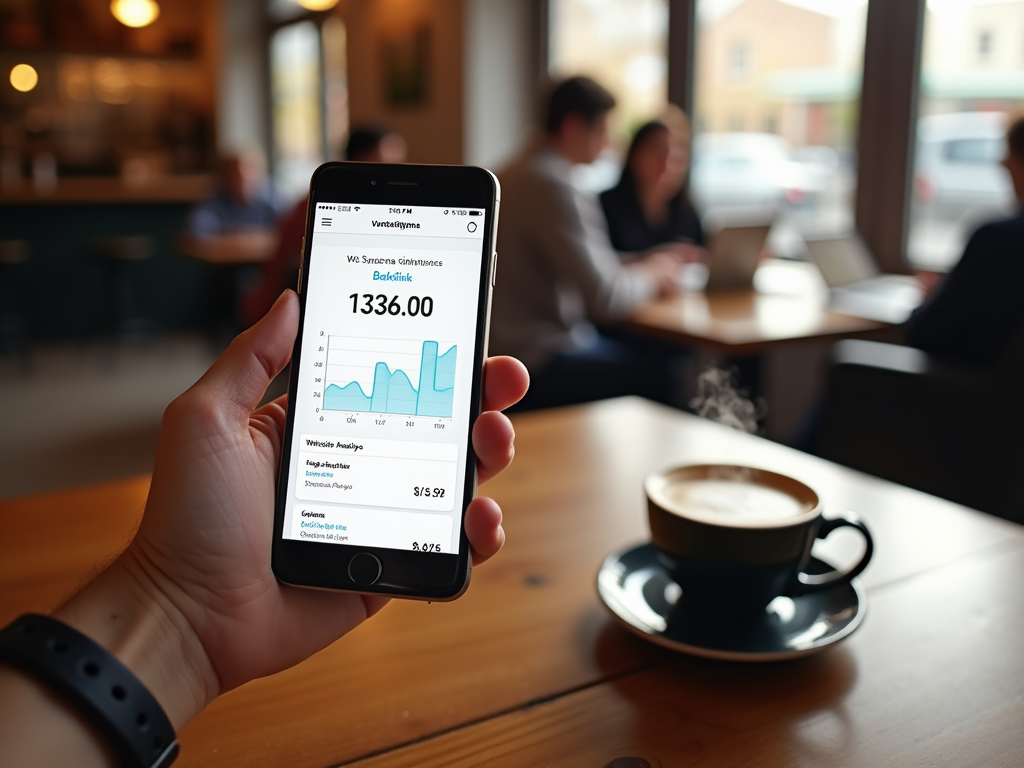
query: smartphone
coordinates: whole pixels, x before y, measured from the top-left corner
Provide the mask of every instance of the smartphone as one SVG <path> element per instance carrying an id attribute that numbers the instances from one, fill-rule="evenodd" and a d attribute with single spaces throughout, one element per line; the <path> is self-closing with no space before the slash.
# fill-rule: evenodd
<path id="1" fill-rule="evenodd" d="M 468 587 L 472 557 L 464 530 L 464 513 L 478 485 L 470 432 L 482 406 L 482 383 L 494 276 L 499 185 L 491 172 L 471 167 L 345 163 L 322 164 L 312 176 L 298 289 L 302 312 L 290 370 L 289 398 L 274 523 L 272 567 L 278 580 L 296 586 L 430 600 L 454 600 Z"/>

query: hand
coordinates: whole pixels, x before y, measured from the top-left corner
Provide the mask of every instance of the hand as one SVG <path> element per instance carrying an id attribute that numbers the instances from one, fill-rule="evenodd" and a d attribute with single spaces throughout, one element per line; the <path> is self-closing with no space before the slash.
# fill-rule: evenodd
<path id="1" fill-rule="evenodd" d="M 648 254 L 636 263 L 637 267 L 647 272 L 656 283 L 660 297 L 678 293 L 681 289 L 681 276 L 682 262 L 673 251 L 665 250 L 659 250 Z"/>
<path id="2" fill-rule="evenodd" d="M 658 247 L 652 253 L 659 251 L 665 251 L 671 254 L 680 263 L 685 264 L 698 262 L 702 263 L 707 261 L 709 257 L 708 251 L 692 242 L 686 242 L 678 242 L 668 243 Z"/>
<path id="3" fill-rule="evenodd" d="M 917 280 L 926 298 L 934 293 L 945 277 L 944 273 L 926 270 L 919 270 L 914 273 Z"/>
<path id="4" fill-rule="evenodd" d="M 116 653 L 154 693 L 178 727 L 220 693 L 299 663 L 373 615 L 387 602 L 385 598 L 293 588 L 277 582 L 270 566 L 275 490 L 285 419 L 284 397 L 255 410 L 272 378 L 288 364 L 298 325 L 298 298 L 288 290 L 261 321 L 238 337 L 198 383 L 172 403 L 165 413 L 149 499 L 138 534 L 116 563 L 56 614 Z M 527 390 L 527 370 L 513 358 L 492 358 L 485 368 L 485 410 L 473 428 L 481 482 L 503 470 L 513 458 L 513 433 L 510 421 L 498 411 L 517 402 Z M 504 542 L 500 509 L 491 499 L 476 498 L 467 507 L 466 526 L 474 563 L 481 563 L 497 552 Z"/>

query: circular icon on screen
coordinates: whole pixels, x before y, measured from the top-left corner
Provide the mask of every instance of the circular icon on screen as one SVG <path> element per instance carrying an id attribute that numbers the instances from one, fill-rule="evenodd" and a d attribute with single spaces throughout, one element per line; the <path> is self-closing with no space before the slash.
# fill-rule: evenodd
<path id="1" fill-rule="evenodd" d="M 470 222 L 467 226 L 467 230 L 471 233 L 475 232 L 477 229 L 477 224 L 474 222 Z"/>

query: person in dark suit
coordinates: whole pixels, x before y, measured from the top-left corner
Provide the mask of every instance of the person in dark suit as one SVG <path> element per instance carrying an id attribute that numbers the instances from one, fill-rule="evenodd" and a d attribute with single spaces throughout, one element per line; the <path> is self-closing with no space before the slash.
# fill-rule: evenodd
<path id="1" fill-rule="evenodd" d="M 600 194 L 600 200 L 608 225 L 610 239 L 615 249 L 621 253 L 641 253 L 669 243 L 687 243 L 703 247 L 705 238 L 700 218 L 690 201 L 684 185 L 689 168 L 690 136 L 688 120 L 682 110 L 672 110 L 661 120 L 650 121 L 636 131 L 629 148 L 618 185 Z"/>
<path id="2" fill-rule="evenodd" d="M 977 368 L 989 367 L 998 360 L 1016 329 L 1024 324 L 1024 300 L 1020 297 L 1024 287 L 1024 113 L 1011 122 L 1007 135 L 1007 152 L 1003 164 L 1010 175 L 1019 208 L 1014 216 L 984 224 L 973 233 L 959 262 L 925 302 L 915 311 L 905 327 L 907 343 L 940 359 Z"/>

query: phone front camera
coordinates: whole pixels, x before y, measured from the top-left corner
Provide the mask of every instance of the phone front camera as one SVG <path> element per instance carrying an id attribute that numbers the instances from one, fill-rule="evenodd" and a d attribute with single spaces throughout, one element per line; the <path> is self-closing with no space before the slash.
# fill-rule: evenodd
<path id="1" fill-rule="evenodd" d="M 377 181 L 375 180 L 371 180 L 371 185 L 376 185 L 377 183 Z"/>

